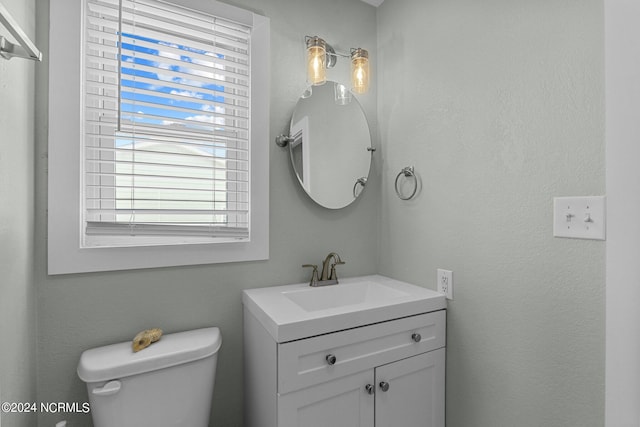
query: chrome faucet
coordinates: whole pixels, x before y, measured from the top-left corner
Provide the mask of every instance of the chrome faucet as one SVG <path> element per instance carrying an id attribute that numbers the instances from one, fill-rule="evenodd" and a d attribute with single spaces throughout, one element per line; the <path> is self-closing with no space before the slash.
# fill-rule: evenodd
<path id="1" fill-rule="evenodd" d="M 324 260 L 322 266 L 322 271 L 320 275 L 318 273 L 318 269 L 317 265 L 307 264 L 303 265 L 303 267 L 308 267 L 313 268 L 311 280 L 309 285 L 313 287 L 337 284 L 339 283 L 335 267 L 337 265 L 345 264 L 345 262 L 341 260 L 338 254 L 332 251 Z M 334 263 L 330 263 L 333 259 Z"/>

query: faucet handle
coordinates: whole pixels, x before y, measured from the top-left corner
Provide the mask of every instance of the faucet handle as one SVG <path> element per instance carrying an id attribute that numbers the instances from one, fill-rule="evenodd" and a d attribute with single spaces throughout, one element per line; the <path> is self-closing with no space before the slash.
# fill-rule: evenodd
<path id="1" fill-rule="evenodd" d="M 337 282 L 337 275 L 335 267 L 336 264 L 332 264 L 328 280 L 336 280 Z"/>
<path id="2" fill-rule="evenodd" d="M 310 281 L 310 286 L 317 286 L 318 280 L 319 280 L 318 275 L 318 269 L 317 265 L 309 264 L 305 264 L 301 266 L 304 268 L 313 268 L 312 275 Z"/>
<path id="3" fill-rule="evenodd" d="M 340 265 L 345 264 L 345 262 L 341 260 L 340 260 L 336 262 L 332 264 L 331 263 L 331 268 L 329 276 L 329 280 L 335 280 L 337 281 L 338 279 L 335 267 L 337 266 L 335 265 Z"/>

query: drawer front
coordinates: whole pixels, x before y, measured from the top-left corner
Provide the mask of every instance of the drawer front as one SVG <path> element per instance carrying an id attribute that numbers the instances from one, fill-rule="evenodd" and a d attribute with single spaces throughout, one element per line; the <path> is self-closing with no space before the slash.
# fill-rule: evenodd
<path id="1" fill-rule="evenodd" d="M 282 394 L 334 379 L 439 348 L 444 347 L 446 338 L 446 312 L 440 311 L 404 318 L 286 343 L 278 344 L 278 393 Z"/>

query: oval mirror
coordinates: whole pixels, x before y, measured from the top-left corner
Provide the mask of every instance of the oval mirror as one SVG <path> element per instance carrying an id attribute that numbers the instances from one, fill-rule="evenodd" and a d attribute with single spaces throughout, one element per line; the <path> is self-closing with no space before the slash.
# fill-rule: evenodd
<path id="1" fill-rule="evenodd" d="M 290 154 L 293 167 L 300 183 L 309 196 L 317 203 L 327 208 L 338 209 L 345 207 L 354 201 L 363 190 L 369 175 L 371 160 L 371 140 L 369 127 L 364 112 L 356 98 L 342 84 L 328 81 L 323 85 L 309 87 L 299 100 L 292 117 L 290 128 L 290 135 L 292 139 L 289 143 Z"/>

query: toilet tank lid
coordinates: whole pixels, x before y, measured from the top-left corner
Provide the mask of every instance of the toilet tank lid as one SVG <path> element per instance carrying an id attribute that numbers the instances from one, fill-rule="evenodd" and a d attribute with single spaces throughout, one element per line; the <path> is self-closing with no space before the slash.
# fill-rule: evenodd
<path id="1" fill-rule="evenodd" d="M 217 327 L 212 327 L 164 335 L 159 341 L 136 353 L 133 352 L 131 341 L 90 349 L 83 352 L 77 370 L 78 376 L 85 382 L 98 382 L 121 378 L 161 369 L 194 361 L 211 356 L 218 351 L 222 343 L 221 334 Z"/>

